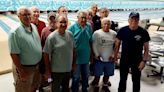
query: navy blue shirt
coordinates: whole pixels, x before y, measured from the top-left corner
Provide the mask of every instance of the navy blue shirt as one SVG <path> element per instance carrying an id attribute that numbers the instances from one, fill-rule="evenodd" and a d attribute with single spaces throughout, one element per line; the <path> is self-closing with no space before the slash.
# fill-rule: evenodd
<path id="1" fill-rule="evenodd" d="M 101 29 L 101 21 L 99 16 L 98 15 L 94 15 L 96 16 L 93 16 L 92 20 L 93 22 L 94 28 L 93 32 L 94 31 Z M 110 29 L 115 30 L 113 31 L 117 31 L 116 27 L 118 27 L 118 25 L 115 21 L 111 21 L 111 25 Z"/>
<path id="2" fill-rule="evenodd" d="M 137 61 L 141 59 L 142 59 L 142 55 L 143 47 L 144 43 L 149 41 L 150 39 L 148 32 L 144 29 L 140 27 L 137 28 L 139 29 L 133 30 L 132 30 L 128 27 L 130 26 L 126 26 L 122 28 L 121 28 L 118 33 L 116 37 L 120 40 L 122 41 L 122 48 L 121 57 L 122 59 L 127 61 L 128 59 L 128 61 L 131 60 L 129 61 L 134 60 L 132 61 L 137 60 Z"/>

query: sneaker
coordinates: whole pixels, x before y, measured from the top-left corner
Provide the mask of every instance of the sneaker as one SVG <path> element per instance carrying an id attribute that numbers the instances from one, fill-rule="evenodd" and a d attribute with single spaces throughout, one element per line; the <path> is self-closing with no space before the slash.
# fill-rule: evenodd
<path id="1" fill-rule="evenodd" d="M 109 80 L 107 84 L 110 88 L 111 85 L 111 82 Z"/>
<path id="2" fill-rule="evenodd" d="M 42 87 L 39 87 L 39 92 L 44 92 L 44 91 Z"/>
<path id="3" fill-rule="evenodd" d="M 104 90 L 104 92 L 110 92 L 109 88 L 107 87 L 109 86 L 104 86 L 103 85 L 102 90 Z"/>
<path id="4" fill-rule="evenodd" d="M 99 92 L 99 87 L 97 86 L 98 87 L 94 87 L 94 92 Z"/>

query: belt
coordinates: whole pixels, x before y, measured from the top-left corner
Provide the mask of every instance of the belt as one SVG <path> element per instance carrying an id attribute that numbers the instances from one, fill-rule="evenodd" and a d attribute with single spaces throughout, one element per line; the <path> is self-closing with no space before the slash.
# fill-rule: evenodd
<path id="1" fill-rule="evenodd" d="M 23 65 L 21 66 L 28 67 L 35 67 L 39 66 L 39 62 L 40 63 L 39 61 L 37 64 L 33 65 Z"/>

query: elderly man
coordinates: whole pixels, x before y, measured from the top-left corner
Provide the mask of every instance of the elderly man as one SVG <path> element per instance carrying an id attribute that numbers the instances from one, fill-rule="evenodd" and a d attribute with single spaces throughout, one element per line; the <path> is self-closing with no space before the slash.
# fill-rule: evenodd
<path id="1" fill-rule="evenodd" d="M 45 77 L 47 78 L 52 76 L 52 92 L 69 92 L 69 81 L 71 76 L 71 72 L 72 66 L 73 57 L 74 41 L 72 33 L 70 31 L 66 31 L 67 27 L 67 24 L 68 20 L 66 16 L 62 15 L 58 15 L 56 18 L 56 21 L 57 29 L 49 35 L 46 41 L 46 42 L 45 46 L 43 50 L 44 54 L 44 59 L 46 67 L 46 73 Z M 60 89 L 61 87 L 61 91 Z"/>
<path id="2" fill-rule="evenodd" d="M 133 92 L 140 92 L 140 82 L 141 72 L 145 66 L 145 65 L 148 55 L 149 46 L 149 42 L 150 38 L 148 33 L 145 29 L 141 28 L 138 24 L 139 24 L 139 19 L 140 17 L 138 12 L 131 12 L 128 19 L 129 25 L 124 27 L 120 29 L 116 37 L 116 42 L 115 47 L 116 45 L 115 52 L 115 60 L 117 63 L 118 51 L 119 53 L 119 48 L 122 42 L 122 49 L 120 63 L 120 80 L 119 85 L 118 92 L 126 92 L 126 83 L 129 70 L 129 68 L 131 68 L 132 76 L 133 88 Z"/>
<path id="3" fill-rule="evenodd" d="M 40 38 L 41 36 L 41 32 L 44 27 L 46 27 L 45 23 L 43 21 L 39 20 L 40 12 L 39 8 L 38 8 L 34 6 L 29 9 L 32 11 L 32 17 L 31 15 L 32 19 L 31 17 L 31 22 L 37 26 L 38 31 Z"/>
<path id="4" fill-rule="evenodd" d="M 73 35 L 75 40 L 76 58 L 74 62 L 74 66 L 76 66 L 76 68 L 73 74 L 72 85 L 72 92 L 79 92 L 79 87 L 80 75 L 81 73 L 82 79 L 82 92 L 87 92 L 88 82 L 89 63 L 90 55 L 90 45 L 92 37 L 92 29 L 90 24 L 87 24 L 87 12 L 83 10 L 79 10 L 81 11 L 78 11 L 77 15 L 78 21 L 68 29 L 73 33 Z"/>
<path id="5" fill-rule="evenodd" d="M 12 60 L 13 60 L 13 73 L 15 84 L 15 92 L 35 92 L 35 91 L 39 85 L 40 78 L 35 78 L 39 76 L 38 64 L 41 59 L 42 55 L 42 51 L 41 44 L 38 32 L 37 33 L 37 29 L 35 25 L 31 24 L 31 13 L 29 9 L 25 7 L 22 7 L 17 10 L 17 14 L 20 20 L 20 24 L 17 28 L 13 30 L 9 36 L 9 48 Z"/>
<path id="6" fill-rule="evenodd" d="M 102 18 L 107 18 L 109 14 L 109 10 L 106 8 L 101 8 L 99 11 L 100 16 L 100 20 L 104 19 Z M 110 20 L 110 29 L 115 30 L 115 26 L 114 22 Z M 95 81 L 97 80 L 94 79 L 91 84 L 91 85 L 95 86 L 96 85 Z M 108 86 L 111 86 L 110 80 L 108 83 Z M 101 25 L 99 25 L 101 28 L 102 24 L 101 22 L 103 21 L 100 21 Z"/>
<path id="7" fill-rule="evenodd" d="M 116 34 L 116 32 L 110 29 L 111 24 L 109 19 L 108 18 L 104 18 L 101 20 L 102 28 L 103 29 L 100 29 L 94 32 L 93 35 L 93 49 L 95 56 L 96 60 L 95 62 L 95 66 L 94 70 L 95 69 L 94 73 L 95 77 L 95 88 L 94 92 L 99 92 L 99 86 L 98 86 L 100 77 L 103 73 L 104 76 L 103 77 L 103 84 L 104 82 L 102 89 L 106 92 L 110 92 L 110 90 L 108 88 L 108 84 L 109 76 L 115 75 L 114 74 L 114 62 L 113 58 L 114 54 L 114 48 L 113 48 L 114 46 Z"/>
<path id="8" fill-rule="evenodd" d="M 100 17 L 100 19 L 104 19 L 102 18 L 107 17 L 109 16 L 109 11 L 105 6 L 103 9 L 102 7 L 99 11 Z M 111 21 L 111 25 L 110 29 L 115 30 L 113 31 L 117 31 L 117 29 L 116 29 L 118 26 L 117 22 L 115 22 L 111 20 L 109 21 Z"/>

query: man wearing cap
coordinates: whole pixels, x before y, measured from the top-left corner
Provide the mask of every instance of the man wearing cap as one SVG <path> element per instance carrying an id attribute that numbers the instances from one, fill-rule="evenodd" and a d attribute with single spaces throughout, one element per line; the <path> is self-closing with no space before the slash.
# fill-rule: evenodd
<path id="1" fill-rule="evenodd" d="M 120 80 L 118 90 L 118 92 L 126 92 L 126 83 L 127 77 L 129 70 L 130 67 L 132 72 L 133 92 L 140 92 L 140 82 L 141 72 L 145 66 L 146 61 L 148 56 L 149 44 L 149 42 L 150 38 L 148 33 L 145 29 L 141 28 L 138 24 L 139 24 L 139 17 L 140 17 L 138 12 L 131 12 L 128 19 L 129 25 L 124 27 L 120 29 L 116 37 L 116 41 L 114 57 L 116 63 L 117 63 L 117 59 L 120 45 L 122 45 L 121 51 L 120 68 Z"/>
<path id="2" fill-rule="evenodd" d="M 53 12 L 49 12 L 48 15 L 48 20 L 47 18 L 48 22 L 48 26 L 44 28 L 43 29 L 41 35 L 41 40 L 42 48 L 43 48 L 46 40 L 49 34 L 55 30 L 56 28 L 56 22 L 55 17 L 56 19 L 56 14 Z"/>
<path id="3" fill-rule="evenodd" d="M 42 48 L 44 48 L 45 42 L 50 33 L 52 33 L 56 28 L 56 22 L 55 17 L 56 19 L 56 14 L 53 12 L 49 12 L 48 15 L 48 20 L 47 18 L 48 22 L 48 26 L 44 28 L 43 29 L 41 35 L 41 42 Z M 42 60 L 40 64 L 40 71 L 42 75 L 41 86 L 40 84 L 39 92 L 44 92 L 43 89 L 43 87 L 47 86 L 47 79 L 46 81 L 43 75 L 45 72 L 45 65 L 43 59 Z"/>

